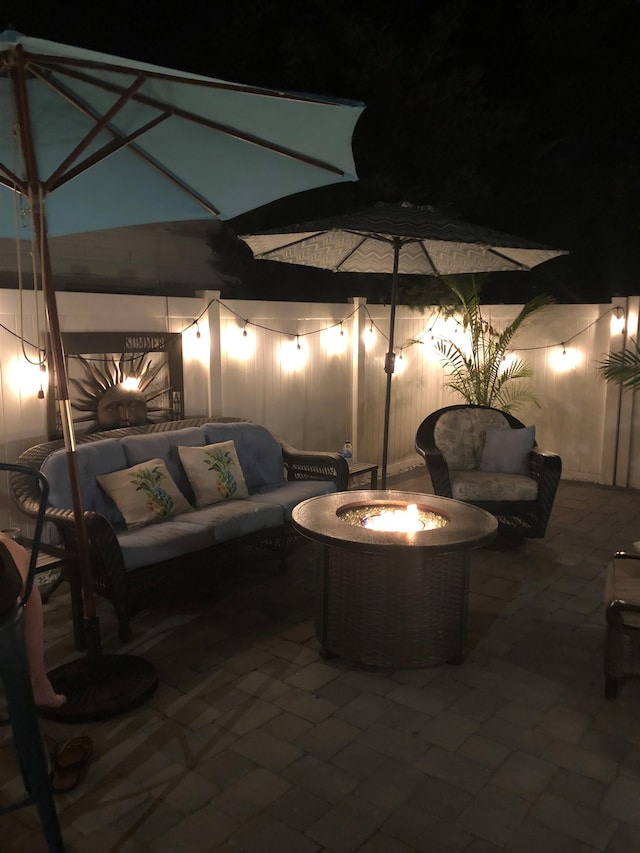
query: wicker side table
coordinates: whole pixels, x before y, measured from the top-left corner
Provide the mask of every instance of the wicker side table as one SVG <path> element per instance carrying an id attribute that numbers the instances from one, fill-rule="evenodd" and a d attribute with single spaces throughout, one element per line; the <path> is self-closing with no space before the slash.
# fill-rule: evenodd
<path id="1" fill-rule="evenodd" d="M 364 665 L 388 668 L 410 668 L 462 661 L 466 643 L 470 550 L 490 542 L 497 533 L 497 521 L 489 513 L 458 501 L 423 494 L 388 491 L 354 491 L 323 496 L 305 501 L 293 510 L 293 527 L 316 544 L 316 567 L 317 589 L 316 631 L 322 656 L 336 655 Z M 427 509 L 446 516 L 447 524 L 440 529 L 411 534 L 374 531 L 350 526 L 340 518 L 341 505 L 386 501 L 393 503 L 418 502 Z"/>

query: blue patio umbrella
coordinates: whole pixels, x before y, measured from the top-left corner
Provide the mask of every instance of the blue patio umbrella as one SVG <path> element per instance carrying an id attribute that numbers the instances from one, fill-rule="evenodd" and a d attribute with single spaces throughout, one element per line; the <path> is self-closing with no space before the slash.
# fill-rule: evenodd
<path id="1" fill-rule="evenodd" d="M 0 34 L 0 237 L 34 240 L 39 263 L 78 533 L 78 556 L 82 585 L 89 661 L 102 660 L 80 489 L 66 367 L 48 245 L 48 237 L 144 223 L 212 218 L 228 219 L 282 197 L 328 184 L 357 180 L 351 148 L 352 132 L 364 106 L 360 103 L 254 87 L 182 72 L 7 31 Z M 117 660 L 115 680 L 121 680 L 122 662 Z M 122 700 L 131 706 L 131 695 Z"/>

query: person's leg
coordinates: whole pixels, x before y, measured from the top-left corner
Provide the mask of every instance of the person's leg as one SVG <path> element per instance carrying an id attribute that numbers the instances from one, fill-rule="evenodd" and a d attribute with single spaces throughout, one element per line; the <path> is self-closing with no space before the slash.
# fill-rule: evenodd
<path id="1" fill-rule="evenodd" d="M 24 607 L 25 642 L 35 703 L 36 705 L 56 708 L 61 706 L 65 701 L 65 697 L 60 694 L 56 694 L 47 676 L 44 657 L 43 618 L 41 596 L 35 583 Z M 0 556 L 8 555 L 13 561 L 21 576 L 24 585 L 28 576 L 29 556 L 25 549 L 15 541 L 2 536 L 1 543 L 3 547 L 0 552 Z"/>

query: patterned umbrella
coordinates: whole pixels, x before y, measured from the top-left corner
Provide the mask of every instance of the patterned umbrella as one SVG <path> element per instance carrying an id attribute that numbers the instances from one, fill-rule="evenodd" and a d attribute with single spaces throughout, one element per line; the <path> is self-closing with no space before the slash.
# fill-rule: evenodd
<path id="1" fill-rule="evenodd" d="M 439 214 L 427 206 L 379 203 L 373 207 L 360 212 L 290 227 L 284 232 L 280 230 L 240 237 L 251 247 L 255 258 L 323 268 L 337 272 L 392 273 L 392 288 L 389 347 L 385 362 L 387 378 L 382 463 L 382 489 L 386 486 L 391 381 L 394 370 L 394 332 L 399 274 L 441 276 L 451 274 L 529 270 L 546 261 L 567 253 L 508 234 L 454 220 Z"/>

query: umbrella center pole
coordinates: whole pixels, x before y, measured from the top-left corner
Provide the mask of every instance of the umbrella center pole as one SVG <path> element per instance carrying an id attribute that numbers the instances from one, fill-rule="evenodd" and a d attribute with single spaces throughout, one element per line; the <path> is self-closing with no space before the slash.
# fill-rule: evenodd
<path id="1" fill-rule="evenodd" d="M 402 244 L 400 237 L 393 236 L 394 257 L 392 283 L 389 341 L 389 349 L 385 357 L 384 369 L 387 376 L 383 436 L 383 444 L 381 480 L 381 488 L 386 489 L 388 448 L 390 416 L 392 378 L 395 368 L 394 337 L 398 284 L 399 255 Z"/>

